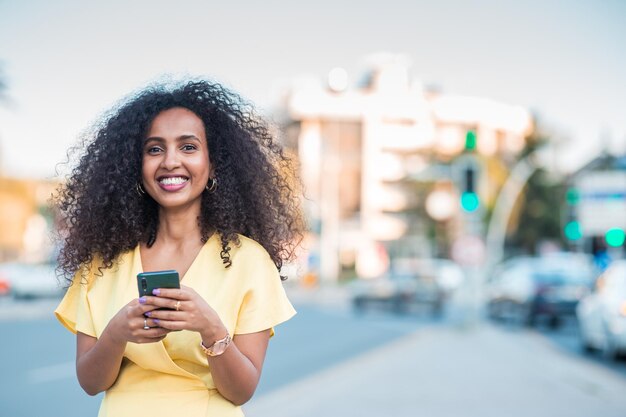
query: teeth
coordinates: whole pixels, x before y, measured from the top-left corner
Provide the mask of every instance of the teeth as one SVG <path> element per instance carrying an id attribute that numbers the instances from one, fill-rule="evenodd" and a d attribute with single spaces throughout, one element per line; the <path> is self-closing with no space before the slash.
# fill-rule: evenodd
<path id="1" fill-rule="evenodd" d="M 179 185 L 187 181 L 188 180 L 182 177 L 167 177 L 169 178 L 164 178 L 159 181 L 161 184 L 168 185 Z"/>

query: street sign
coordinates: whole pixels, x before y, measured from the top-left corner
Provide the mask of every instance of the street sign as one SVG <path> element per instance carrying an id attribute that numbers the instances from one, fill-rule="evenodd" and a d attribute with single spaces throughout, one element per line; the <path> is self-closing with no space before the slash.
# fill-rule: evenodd
<path id="1" fill-rule="evenodd" d="M 463 266 L 479 266 L 485 261 L 485 245 L 483 240 L 477 236 L 465 235 L 458 238 L 453 244 L 451 250 L 451 256 L 454 261 Z"/>
<path id="2" fill-rule="evenodd" d="M 612 228 L 626 228 L 626 173 L 617 171 L 601 171 L 599 172 L 591 172 L 580 178 L 575 184 L 579 195 L 578 204 L 574 206 L 583 236 L 603 235 Z"/>

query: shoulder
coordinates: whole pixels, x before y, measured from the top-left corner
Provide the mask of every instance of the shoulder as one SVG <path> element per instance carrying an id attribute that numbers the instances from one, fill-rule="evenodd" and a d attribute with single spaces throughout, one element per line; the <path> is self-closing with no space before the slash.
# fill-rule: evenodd
<path id="1" fill-rule="evenodd" d="M 240 234 L 238 236 L 239 240 L 238 245 L 234 243 L 230 244 L 231 250 L 230 252 L 232 263 L 230 270 L 240 272 L 250 276 L 257 276 L 262 275 L 275 277 L 279 279 L 278 269 L 265 248 L 261 244 L 250 238 Z"/>
<path id="2" fill-rule="evenodd" d="M 83 263 L 75 273 L 72 282 L 72 286 L 79 285 L 90 287 L 92 286 L 95 279 L 99 275 L 99 271 L 103 270 L 103 262 L 101 257 L 97 255 L 94 255 L 92 261 Z"/>
<path id="3" fill-rule="evenodd" d="M 102 258 L 99 254 L 94 254 L 91 262 L 84 263 L 76 273 L 75 273 L 72 285 L 78 284 L 85 285 L 90 288 L 97 282 L 110 279 L 118 274 L 119 270 L 127 265 L 132 265 L 133 261 L 133 249 L 120 254 L 113 260 L 112 265 L 107 266 Z"/>
<path id="4" fill-rule="evenodd" d="M 267 251 L 261 244 L 250 238 L 240 234 L 238 234 L 239 244 L 235 245 L 231 249 L 233 255 L 237 255 L 243 257 L 257 257 L 263 259 L 265 258 L 270 259 L 269 253 Z"/>

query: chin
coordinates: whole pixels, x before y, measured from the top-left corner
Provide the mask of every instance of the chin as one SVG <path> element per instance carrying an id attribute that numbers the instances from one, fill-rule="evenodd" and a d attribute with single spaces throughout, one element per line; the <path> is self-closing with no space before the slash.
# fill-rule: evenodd
<path id="1" fill-rule="evenodd" d="M 200 198 L 190 200 L 186 198 L 182 199 L 173 199 L 167 198 L 169 199 L 154 199 L 160 207 L 164 209 L 177 209 L 198 206 L 202 203 Z"/>

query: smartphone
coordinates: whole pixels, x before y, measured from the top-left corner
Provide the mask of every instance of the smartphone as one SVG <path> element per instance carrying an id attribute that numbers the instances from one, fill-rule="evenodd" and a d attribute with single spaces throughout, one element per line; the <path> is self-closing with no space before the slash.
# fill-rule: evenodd
<path id="1" fill-rule="evenodd" d="M 180 288 L 179 275 L 176 270 L 163 270 L 165 271 L 142 272 L 137 275 L 137 279 L 139 294 L 140 297 L 146 295 L 153 295 L 152 291 L 157 288 Z"/>

